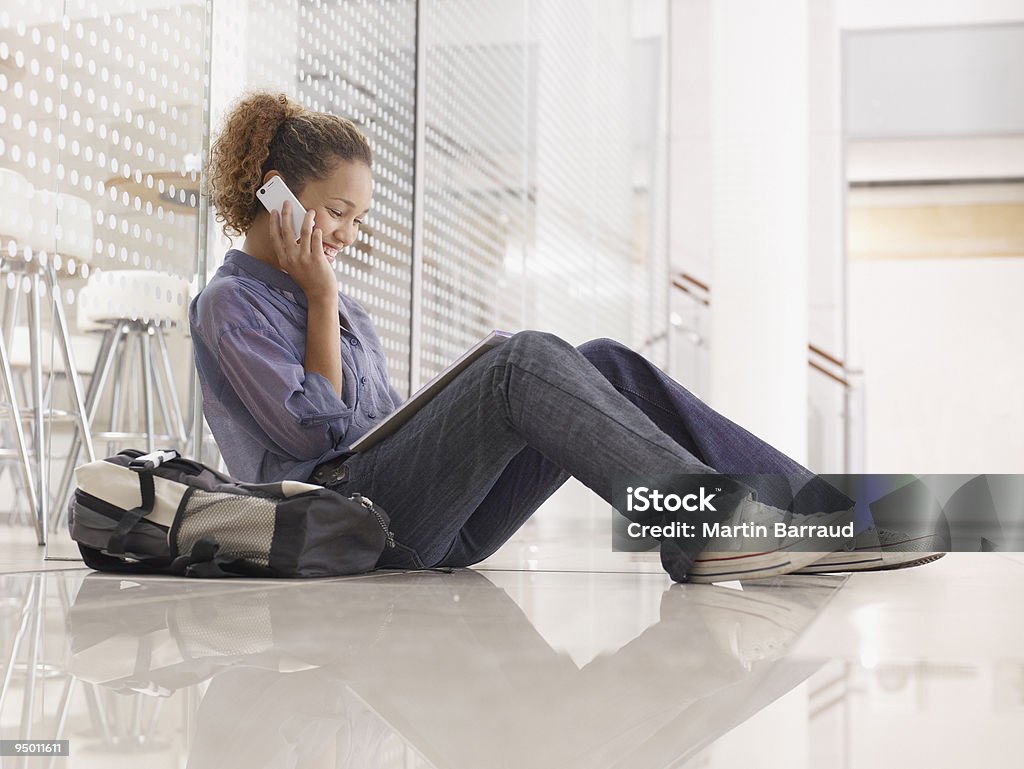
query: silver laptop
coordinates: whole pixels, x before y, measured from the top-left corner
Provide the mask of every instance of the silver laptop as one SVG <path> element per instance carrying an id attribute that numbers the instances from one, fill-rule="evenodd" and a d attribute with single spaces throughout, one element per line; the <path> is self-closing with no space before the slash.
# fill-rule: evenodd
<path id="1" fill-rule="evenodd" d="M 484 353 L 502 343 L 513 335 L 508 332 L 495 330 L 471 348 L 409 398 L 385 419 L 350 445 L 352 451 L 362 451 L 394 433 L 446 386 L 456 376 Z"/>

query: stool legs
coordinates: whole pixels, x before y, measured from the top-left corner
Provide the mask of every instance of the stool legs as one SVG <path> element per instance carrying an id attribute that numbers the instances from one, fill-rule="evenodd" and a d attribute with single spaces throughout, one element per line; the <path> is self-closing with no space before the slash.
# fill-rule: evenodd
<path id="1" fill-rule="evenodd" d="M 144 441 L 147 452 L 170 443 L 182 451 L 188 438 L 174 381 L 173 369 L 163 329 L 156 324 L 122 320 L 105 333 L 93 378 L 85 396 L 85 411 L 95 439 L 107 442 L 107 454 L 114 453 L 115 445 L 133 441 Z M 78 463 L 81 445 L 76 434 L 72 444 L 70 458 L 57 493 L 58 506 L 54 513 L 53 526 L 60 525 L 72 490 L 75 467 Z M 111 387 L 109 431 L 95 429 L 99 405 L 109 383 Z M 165 434 L 158 434 L 155 422 L 156 410 L 160 416 Z"/>
<path id="2" fill-rule="evenodd" d="M 107 455 L 113 453 L 114 443 L 111 436 L 121 431 L 121 416 L 123 409 L 121 404 L 123 391 L 123 380 L 127 373 L 130 378 L 133 367 L 132 362 L 133 347 L 130 343 L 130 333 L 123 338 L 119 338 L 119 343 L 123 341 L 122 354 L 116 357 L 116 366 L 112 385 L 110 433 L 107 438 Z"/>
<path id="3" fill-rule="evenodd" d="M 71 346 L 71 338 L 68 327 L 64 305 L 59 293 L 55 275 L 51 275 L 51 288 L 54 293 L 54 312 L 57 329 L 61 338 L 61 349 L 64 361 L 66 374 L 70 383 L 76 427 L 84 444 L 88 461 L 95 461 L 95 452 L 90 428 L 91 422 L 87 412 L 87 404 L 83 394 L 81 379 L 74 361 Z M 95 376 L 95 368 L 92 375 Z"/>
<path id="4" fill-rule="evenodd" d="M 173 430 L 180 439 L 183 450 L 189 437 L 180 402 L 174 385 L 173 368 L 164 333 L 158 325 L 156 331 L 156 338 L 160 351 L 163 368 L 171 395 L 169 399 L 173 421 Z M 172 423 L 167 421 L 168 428 L 172 428 Z"/>
<path id="5" fill-rule="evenodd" d="M 0 374 L 2 378 L 11 415 L 17 451 L 22 474 L 22 479 L 31 510 L 35 512 L 38 508 L 35 482 L 33 476 L 28 445 L 21 418 L 21 414 L 17 394 L 7 343 L 8 335 L 5 323 L 5 328 L 0 328 Z"/>
<path id="6" fill-rule="evenodd" d="M 37 271 L 30 275 L 31 286 L 28 305 L 28 320 L 30 355 L 30 375 L 34 441 L 36 456 L 36 528 L 38 545 L 46 545 L 46 522 L 48 518 L 48 494 L 47 473 L 44 466 L 44 458 L 46 454 L 41 339 L 40 277 Z"/>
<path id="7" fill-rule="evenodd" d="M 111 372 L 120 340 L 126 332 L 126 323 L 120 322 L 114 327 L 104 332 L 96 367 L 91 378 L 85 395 L 86 413 L 86 421 L 90 426 L 94 424 L 100 398 Z M 56 503 L 56 516 L 52 526 L 57 527 L 62 520 L 66 504 L 69 498 L 74 476 L 74 471 L 77 466 L 82 445 L 82 436 L 76 423 L 73 433 L 67 462 L 55 497 Z"/>
<path id="8" fill-rule="evenodd" d="M 38 544 L 45 545 L 50 521 L 49 470 L 48 460 L 50 453 L 48 423 L 52 423 L 52 414 L 49 406 L 53 388 L 53 372 L 44 388 L 42 296 L 49 290 L 51 300 L 53 332 L 59 347 L 70 392 L 71 412 L 74 422 L 76 450 L 67 460 L 72 466 L 76 460 L 80 440 L 90 460 L 95 458 L 94 450 L 81 379 L 75 361 L 64 304 L 53 265 L 40 256 L 38 263 L 23 265 L 10 272 L 9 292 L 5 302 L 2 333 L 0 337 L 0 371 L 10 404 L 16 444 L 27 495 L 34 517 Z M 13 335 L 22 285 L 27 288 L 27 315 L 29 346 L 29 385 L 27 398 L 32 419 L 31 442 L 27 440 L 22 423 L 23 415 L 11 365 L 9 342 L 13 342 Z M 34 458 L 30 451 L 30 444 L 34 450 Z"/>
<path id="9" fill-rule="evenodd" d="M 155 450 L 154 431 L 153 398 L 153 382 L 152 349 L 151 341 L 152 327 L 146 327 L 139 336 L 143 379 L 143 401 L 145 424 L 144 428 L 147 452 L 151 453 Z"/>
<path id="10" fill-rule="evenodd" d="M 28 498 L 30 515 L 34 515 L 36 510 L 35 483 L 31 467 L 31 454 L 28 441 L 26 437 L 19 404 L 20 400 L 10 355 L 11 347 L 21 292 L 21 283 L 20 279 L 12 286 L 10 285 L 5 299 L 0 329 L 0 353 L 2 368 L 2 376 L 9 406 L 12 424 L 15 434 L 15 447 L 21 469 L 21 484 Z M 16 507 L 21 489 L 16 487 L 13 503 Z"/>
<path id="11" fill-rule="evenodd" d="M 65 366 L 65 374 L 70 385 L 72 405 L 75 421 L 90 460 L 95 457 L 82 389 L 81 382 L 75 362 L 62 298 L 54 269 L 49 265 L 44 271 L 36 270 L 29 275 L 30 285 L 28 308 L 28 321 L 30 356 L 30 372 L 34 443 L 36 454 L 34 486 L 37 540 L 40 545 L 45 545 L 49 519 L 49 476 L 47 464 L 46 399 L 43 388 L 42 355 L 42 325 L 41 298 L 44 287 L 49 289 L 52 299 L 55 330 L 59 337 L 59 343 Z M 68 462 L 75 461 L 70 456 Z"/>

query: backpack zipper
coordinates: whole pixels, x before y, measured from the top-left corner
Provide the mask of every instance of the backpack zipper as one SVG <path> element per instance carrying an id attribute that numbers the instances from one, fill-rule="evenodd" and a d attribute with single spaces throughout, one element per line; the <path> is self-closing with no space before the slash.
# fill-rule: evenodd
<path id="1" fill-rule="evenodd" d="M 389 529 L 387 525 L 374 506 L 372 500 L 357 493 L 352 495 L 352 498 L 366 508 L 372 513 L 385 534 L 388 547 L 395 547 L 395 541 L 393 533 Z"/>

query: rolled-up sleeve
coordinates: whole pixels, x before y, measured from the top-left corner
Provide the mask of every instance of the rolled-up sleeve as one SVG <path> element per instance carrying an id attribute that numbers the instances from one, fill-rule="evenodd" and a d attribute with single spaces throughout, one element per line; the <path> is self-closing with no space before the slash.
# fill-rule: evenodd
<path id="1" fill-rule="evenodd" d="M 267 446 L 269 450 L 304 460 L 317 458 L 342 442 L 353 420 L 353 409 L 345 404 L 325 377 L 315 372 L 307 372 L 292 347 L 273 328 L 240 326 L 224 330 L 218 338 L 217 352 L 226 382 L 235 392 L 275 446 Z"/>

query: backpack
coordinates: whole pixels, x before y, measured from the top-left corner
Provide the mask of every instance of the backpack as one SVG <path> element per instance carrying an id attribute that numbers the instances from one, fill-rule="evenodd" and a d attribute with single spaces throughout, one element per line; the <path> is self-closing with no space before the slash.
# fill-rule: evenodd
<path id="1" fill-rule="evenodd" d="M 385 547 L 395 547 L 386 512 L 358 493 L 347 497 L 323 486 L 294 481 L 260 484 L 242 483 L 198 462 L 181 457 L 176 450 L 162 450 L 146 454 L 137 450 L 125 450 L 114 456 L 79 466 L 75 471 L 77 487 L 69 504 L 69 528 L 87 566 L 97 570 L 122 573 L 150 573 L 197 577 L 324 577 L 363 573 L 373 570 Z"/>

